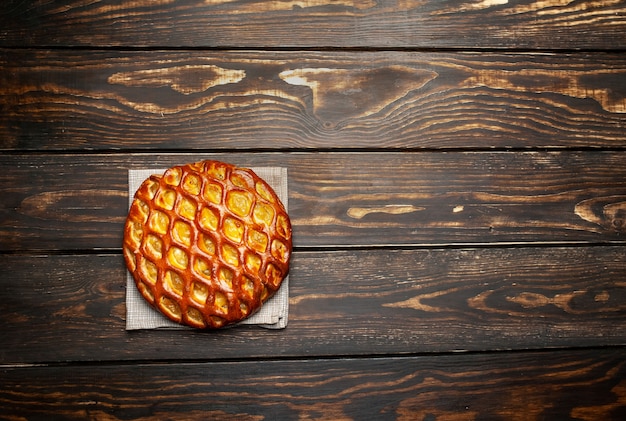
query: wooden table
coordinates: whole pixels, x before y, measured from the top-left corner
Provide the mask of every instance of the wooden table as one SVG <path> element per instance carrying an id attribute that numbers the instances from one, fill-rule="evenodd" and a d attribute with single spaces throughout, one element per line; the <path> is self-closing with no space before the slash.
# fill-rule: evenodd
<path id="1" fill-rule="evenodd" d="M 253 1 L 7 1 L 0 4 L 0 318 L 0 419 L 206 419 L 455 420 L 626 419 L 626 3 L 622 1 Z M 222 331 L 125 330 L 125 267 L 121 253 L 122 228 L 127 211 L 127 170 L 164 167 L 213 158 L 244 166 L 276 166 L 288 168 L 290 214 L 294 229 L 289 325 L 285 330 L 238 327 Z"/>

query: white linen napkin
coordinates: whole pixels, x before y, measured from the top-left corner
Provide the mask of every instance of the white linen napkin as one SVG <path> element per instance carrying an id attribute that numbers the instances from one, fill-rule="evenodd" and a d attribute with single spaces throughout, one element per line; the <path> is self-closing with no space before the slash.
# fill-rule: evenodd
<path id="1" fill-rule="evenodd" d="M 191 329 L 170 320 L 149 305 L 141 295 L 137 289 L 131 274 L 127 270 L 126 303 L 126 330 L 155 329 Z M 283 281 L 278 291 L 253 315 L 238 324 L 255 325 L 270 329 L 282 329 L 286 327 L 288 322 L 289 297 L 288 275 Z M 272 187 L 284 205 L 288 211 L 288 193 L 287 168 L 279 167 L 257 167 L 251 169 Z M 142 169 L 128 171 L 129 197 L 129 209 L 136 191 L 144 180 L 153 174 L 163 174 L 167 169 Z"/>

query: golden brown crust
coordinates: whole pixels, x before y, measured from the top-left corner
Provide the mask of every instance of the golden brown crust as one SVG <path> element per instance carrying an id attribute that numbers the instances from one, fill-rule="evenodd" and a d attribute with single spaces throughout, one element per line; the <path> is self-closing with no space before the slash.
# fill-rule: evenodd
<path id="1" fill-rule="evenodd" d="M 145 180 L 136 192 L 125 223 L 123 250 L 126 263 L 142 296 L 155 308 L 169 318 L 179 323 L 199 328 L 218 328 L 241 321 L 257 311 L 267 299 L 277 291 L 288 272 L 292 248 L 291 224 L 285 208 L 272 188 L 251 170 L 216 161 L 204 161 L 170 168 L 161 176 L 154 175 Z"/>

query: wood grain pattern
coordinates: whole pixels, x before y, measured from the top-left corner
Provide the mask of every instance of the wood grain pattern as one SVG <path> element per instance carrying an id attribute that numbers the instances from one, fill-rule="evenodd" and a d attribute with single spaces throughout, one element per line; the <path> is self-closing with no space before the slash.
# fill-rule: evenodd
<path id="1" fill-rule="evenodd" d="M 7 0 L 0 2 L 0 412 L 0 420 L 51 419 L 159 420 L 163 419 L 500 420 L 626 420 L 626 84 L 626 3 L 622 0 L 421 0 L 417 1 L 277 0 L 86 0 L 51 1 Z M 208 158 L 246 166 L 286 166 L 295 246 L 290 275 L 290 320 L 286 330 L 239 327 L 216 332 L 158 330 L 125 332 L 125 268 L 120 248 L 128 200 L 127 170 L 166 167 Z"/>
<path id="2" fill-rule="evenodd" d="M 0 156 L 0 190 L 3 198 L 0 225 L 0 251 L 51 250 L 120 249 L 123 223 L 127 213 L 127 170 L 133 168 L 162 168 L 208 158 L 224 160 L 240 166 L 282 166 L 288 169 L 290 215 L 294 229 L 294 246 L 301 247 L 468 244 L 475 243 L 622 243 L 626 229 L 626 155 L 620 152 L 579 151 L 512 153 L 507 152 L 403 153 L 295 153 L 123 155 L 35 154 Z"/>
<path id="3" fill-rule="evenodd" d="M 4 339 L 0 354 L 0 363 L 21 363 L 181 359 L 237 359 L 315 356 L 359 356 L 469 350 L 473 351 L 626 345 L 626 284 L 623 279 L 626 268 L 623 247 L 551 248 L 512 248 L 296 252 L 291 265 L 289 325 L 285 331 L 271 331 L 255 327 L 238 327 L 219 332 L 185 331 L 125 331 L 125 267 L 121 255 L 4 256 L 3 269 L 12 276 L 0 279 L 0 301 L 4 303 L 0 319 L 0 334 Z"/>
<path id="4" fill-rule="evenodd" d="M 146 0 L 106 3 L 75 0 L 60 3 L 22 0 L 3 1 L 0 10 L 0 46 L 70 46 L 205 47 L 280 47 L 481 48 L 610 49 L 624 48 L 625 6 L 621 0 L 565 1 L 559 0 L 535 1 L 513 0 L 479 1 L 456 0 L 440 1 L 342 1 L 326 0 L 302 1 L 268 1 L 192 0 L 155 2 Z"/>
<path id="5" fill-rule="evenodd" d="M 278 149 L 391 148 L 620 147 L 626 146 L 626 58 L 620 54 L 567 54 L 362 52 L 134 52 L 74 50 L 2 50 L 0 56 L 0 149 L 13 150 L 201 149 L 206 150 Z"/>
<path id="6" fill-rule="evenodd" d="M 0 378 L 0 401 L 7 419 L 48 417 L 68 419 L 149 420 L 164 419 L 215 420 L 310 419 L 345 420 L 473 420 L 477 419 L 512 420 L 574 419 L 581 420 L 621 420 L 626 414 L 626 353 L 622 350 L 564 351 L 534 353 L 434 356 L 397 358 L 279 361 L 128 365 L 3 368 Z"/>

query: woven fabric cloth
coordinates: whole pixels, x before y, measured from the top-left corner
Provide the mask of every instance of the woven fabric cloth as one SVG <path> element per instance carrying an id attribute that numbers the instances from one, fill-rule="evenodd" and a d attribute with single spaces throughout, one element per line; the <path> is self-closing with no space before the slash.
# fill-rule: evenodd
<path id="1" fill-rule="evenodd" d="M 137 289 L 131 274 L 127 270 L 126 305 L 126 330 L 153 329 L 192 329 L 174 322 L 168 319 L 148 304 Z M 287 327 L 289 304 L 289 279 L 288 275 L 283 281 L 279 290 L 261 308 L 257 313 L 244 320 L 239 324 L 256 325 L 271 329 L 281 329 Z M 280 167 L 259 167 L 251 169 L 271 186 L 279 197 L 288 211 L 288 192 L 287 169 Z M 153 174 L 163 174 L 166 169 L 142 169 L 128 171 L 129 191 L 129 209 L 135 193 L 143 181 Z"/>

